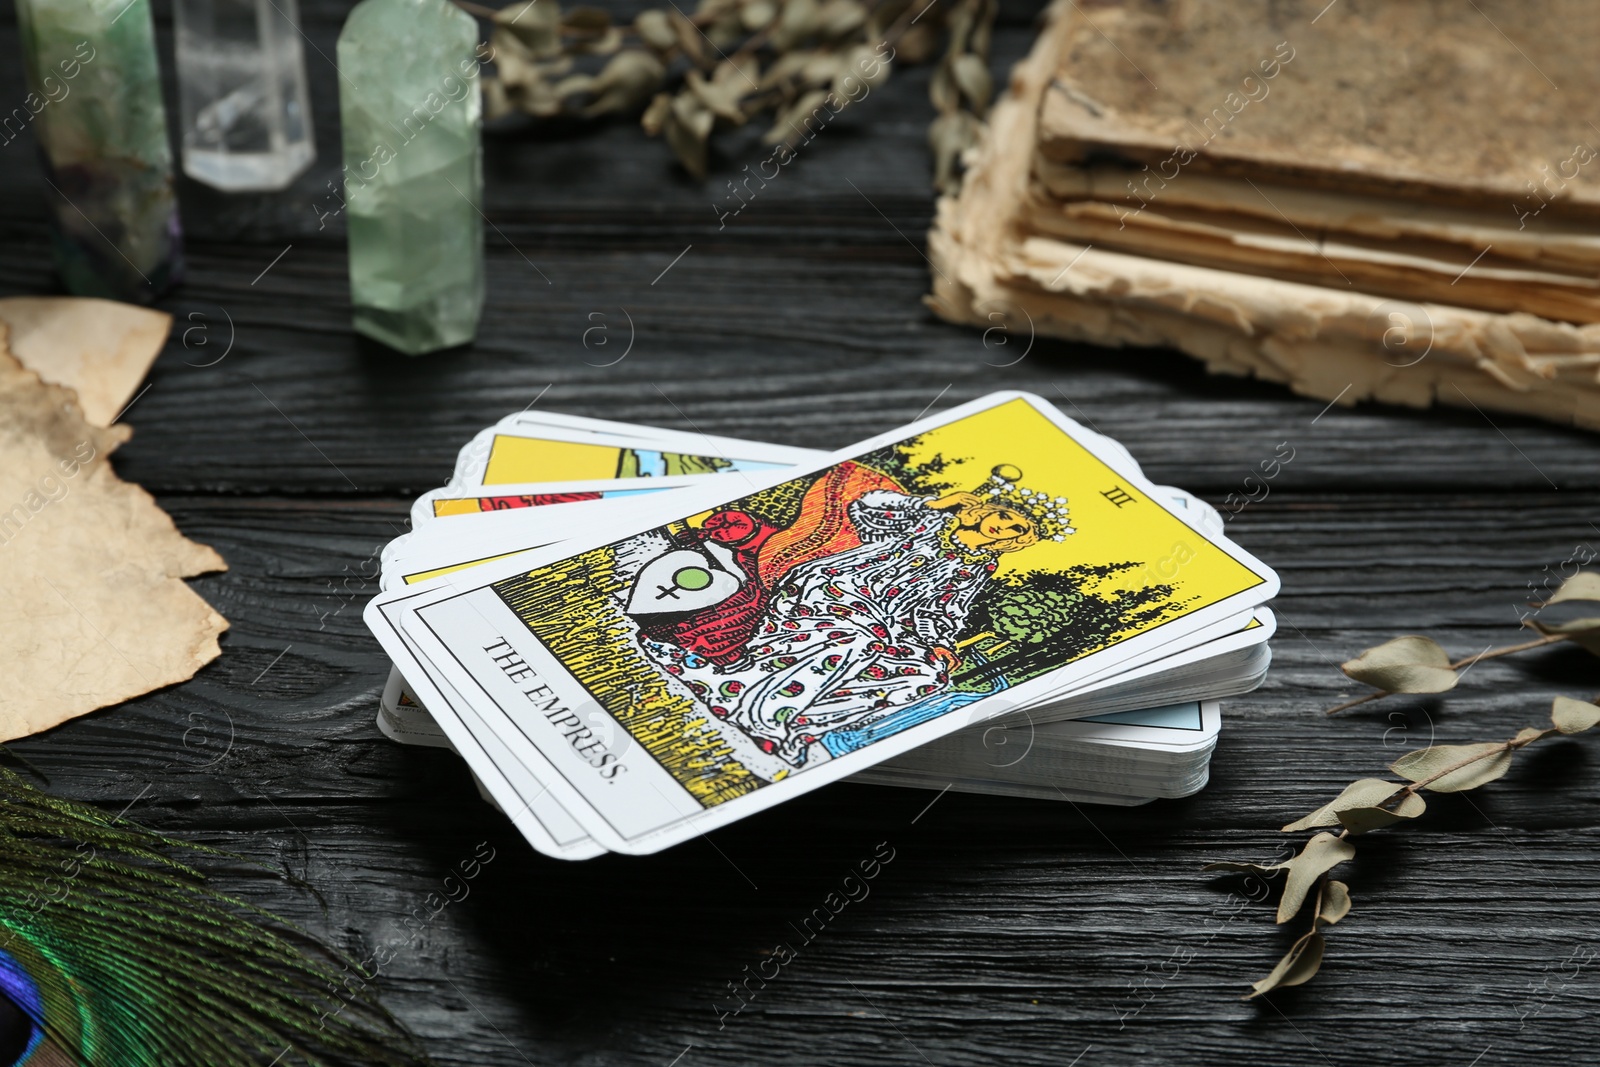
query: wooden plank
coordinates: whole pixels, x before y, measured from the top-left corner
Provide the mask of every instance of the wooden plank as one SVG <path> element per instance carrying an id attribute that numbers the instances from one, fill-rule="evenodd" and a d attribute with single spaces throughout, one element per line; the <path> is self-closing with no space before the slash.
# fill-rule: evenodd
<path id="1" fill-rule="evenodd" d="M 456 451 L 482 426 L 534 402 L 555 409 L 829 449 L 997 388 L 1028 388 L 1125 443 L 1155 477 L 1225 496 L 1285 441 L 1296 453 L 1280 479 L 1284 486 L 1456 493 L 1468 488 L 1581 492 L 1600 485 L 1592 435 L 1497 415 L 1366 406 L 1355 412 L 1292 396 L 1276 385 L 1210 377 L 1188 359 L 1156 352 L 1113 353 L 1040 340 L 1029 351 L 1025 320 L 1006 334 L 1003 308 L 992 333 L 951 329 L 916 306 L 927 279 L 919 253 L 903 244 L 898 252 L 695 249 L 654 287 L 649 282 L 682 250 L 540 257 L 560 287 L 543 287 L 509 249 L 491 254 L 489 301 L 480 341 L 470 350 L 410 360 L 353 337 L 348 329 L 340 252 L 295 248 L 255 288 L 249 284 L 277 252 L 251 245 L 224 255 L 196 254 L 193 281 L 173 305 L 179 317 L 148 391 L 127 415 L 137 434 L 118 459 L 124 474 L 160 491 L 418 493 L 448 479 Z"/>

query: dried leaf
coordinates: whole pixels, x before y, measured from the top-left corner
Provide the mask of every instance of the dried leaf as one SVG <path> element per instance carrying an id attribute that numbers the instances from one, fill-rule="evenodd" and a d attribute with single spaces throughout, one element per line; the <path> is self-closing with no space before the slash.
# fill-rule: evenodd
<path id="1" fill-rule="evenodd" d="M 1542 606 L 1573 600 L 1600 601 L 1600 572 L 1580 571 L 1564 581 L 1557 590 Z"/>
<path id="2" fill-rule="evenodd" d="M 1339 825 L 1338 811 L 1355 808 L 1380 806 L 1405 786 L 1384 779 L 1366 778 L 1358 780 L 1347 787 L 1332 801 L 1303 818 L 1282 827 L 1283 832 L 1292 832 L 1322 826 Z"/>
<path id="3" fill-rule="evenodd" d="M 777 52 L 785 52 L 815 36 L 820 26 L 821 9 L 816 0 L 785 0 L 770 38 L 771 45 Z"/>
<path id="4" fill-rule="evenodd" d="M 707 170 L 707 142 L 714 123 L 714 115 L 690 93 L 684 92 L 673 98 L 663 125 L 663 131 L 669 146 L 681 164 L 696 178 L 704 178 Z"/>
<path id="5" fill-rule="evenodd" d="M 593 117 L 599 114 L 630 111 L 639 106 L 662 86 L 666 75 L 666 67 L 653 53 L 640 49 L 628 49 L 613 56 L 593 80 L 589 90 L 593 95 L 591 102 L 583 111 L 584 117 Z"/>
<path id="6" fill-rule="evenodd" d="M 697 65 L 703 65 L 706 61 L 704 49 L 704 40 L 698 28 L 686 17 L 675 9 L 667 15 L 677 45 L 690 60 Z"/>
<path id="7" fill-rule="evenodd" d="M 836 96 L 853 100 L 863 99 L 870 89 L 882 84 L 889 78 L 890 66 L 871 46 L 861 45 L 852 49 L 841 57 L 831 84 L 831 89 Z"/>
<path id="8" fill-rule="evenodd" d="M 943 114 L 958 110 L 960 106 L 960 93 L 949 64 L 941 63 L 931 78 L 929 91 L 930 99 L 937 111 Z"/>
<path id="9" fill-rule="evenodd" d="M 761 74 L 759 58 L 752 54 L 742 55 L 735 54 L 717 65 L 713 73 L 711 81 L 714 85 L 725 86 L 742 94 L 756 92 L 760 84 Z"/>
<path id="10" fill-rule="evenodd" d="M 993 27 L 998 7 L 997 0 L 984 0 L 980 10 L 971 27 L 967 45 L 965 50 L 986 59 L 989 57 Z"/>
<path id="11" fill-rule="evenodd" d="M 1320 967 L 1326 942 L 1319 933 L 1313 931 L 1298 939 L 1269 975 L 1253 984 L 1254 992 L 1244 999 L 1251 999 L 1279 988 L 1301 985 L 1315 976 Z"/>
<path id="12" fill-rule="evenodd" d="M 1513 739 L 1513 744 L 1520 748 L 1545 736 L 1546 731 L 1538 728 L 1529 727 L 1521 729 Z"/>
<path id="13" fill-rule="evenodd" d="M 796 77 L 803 72 L 814 54 L 808 51 L 788 52 L 778 57 L 758 82 L 763 89 L 773 88 Z"/>
<path id="14" fill-rule="evenodd" d="M 826 52 L 817 52 L 810 54 L 800 74 L 801 80 L 810 87 L 817 88 L 831 86 L 838 75 L 844 68 L 844 60 L 840 57 Z"/>
<path id="15" fill-rule="evenodd" d="M 560 77 L 571 71 L 575 62 L 571 56 L 563 54 L 549 59 L 540 60 L 535 63 L 535 68 L 539 77 L 545 80 L 549 80 Z"/>
<path id="16" fill-rule="evenodd" d="M 563 14 L 561 22 L 569 30 L 594 35 L 603 34 L 611 28 L 611 18 L 608 12 L 599 8 L 579 6 L 570 9 Z"/>
<path id="17" fill-rule="evenodd" d="M 1473 789 L 1503 777 L 1513 761 L 1513 751 L 1501 742 L 1464 745 L 1449 745 L 1435 746 L 1407 753 L 1391 765 L 1392 771 L 1416 783 L 1421 783 L 1458 764 L 1466 764 L 1428 783 L 1427 788 L 1440 792 L 1455 792 Z"/>
<path id="18" fill-rule="evenodd" d="M 624 42 L 623 32 L 618 28 L 612 27 L 600 35 L 580 38 L 568 44 L 568 50 L 571 54 L 584 55 L 612 55 L 620 50 Z"/>
<path id="19" fill-rule="evenodd" d="M 1545 636 L 1563 635 L 1572 642 L 1592 653 L 1600 656 L 1600 617 L 1587 617 L 1560 623 L 1546 623 L 1539 620 L 1533 620 L 1529 623 L 1536 631 Z"/>
<path id="20" fill-rule="evenodd" d="M 925 23 L 911 26 L 895 44 L 895 58 L 909 66 L 916 66 L 928 62 L 936 54 L 939 41 L 938 31 L 932 26 Z"/>
<path id="21" fill-rule="evenodd" d="M 958 164 L 966 150 L 976 144 L 981 133 L 982 125 L 971 113 L 963 111 L 948 111 L 936 117 L 929 127 L 929 142 L 935 156 L 935 185 L 941 192 L 952 194 L 959 189 Z"/>
<path id="22" fill-rule="evenodd" d="M 503 82 L 497 77 L 482 77 L 481 82 L 483 114 L 483 121 L 492 121 L 510 114 L 515 110 L 510 100 Z"/>
<path id="23" fill-rule="evenodd" d="M 1317 921 L 1329 925 L 1336 923 L 1346 916 L 1351 909 L 1351 900 L 1348 885 L 1341 881 L 1329 880 L 1325 884 Z"/>
<path id="24" fill-rule="evenodd" d="M 1276 922 L 1283 923 L 1294 917 L 1300 910 L 1310 889 L 1321 876 L 1333 867 L 1353 857 L 1356 851 L 1353 843 L 1324 831 L 1313 837 L 1299 854 L 1286 863 L 1288 874 L 1277 913 Z"/>
<path id="25" fill-rule="evenodd" d="M 807 92 L 787 108 L 781 109 L 773 126 L 763 137 L 763 142 L 768 144 L 783 143 L 791 147 L 801 139 L 806 138 L 809 129 L 814 136 L 814 129 L 809 124 L 817 112 L 825 106 L 830 94 L 824 90 L 818 89 Z"/>
<path id="26" fill-rule="evenodd" d="M 1590 703 L 1558 695 L 1554 701 L 1552 711 L 1552 723 L 1563 734 L 1574 734 L 1586 731 L 1600 724 L 1600 706 Z"/>
<path id="27" fill-rule="evenodd" d="M 519 84 L 507 84 L 507 94 L 512 103 L 525 113 L 536 117 L 547 118 L 560 114 L 563 108 L 563 98 L 557 94 L 553 85 L 542 77 L 535 68 L 529 79 Z"/>
<path id="28" fill-rule="evenodd" d="M 671 108 L 672 100 L 671 94 L 663 92 L 655 95 L 641 117 L 641 125 L 647 135 L 653 137 L 659 135 L 663 124 Z"/>
<path id="29" fill-rule="evenodd" d="M 858 31 L 867 22 L 868 12 L 865 6 L 857 0 L 826 0 L 819 9 L 818 17 L 821 35 L 831 39 L 844 38 Z"/>
<path id="30" fill-rule="evenodd" d="M 596 81 L 596 76 L 580 73 L 563 79 L 554 85 L 553 90 L 555 94 L 563 99 L 573 96 L 591 92 Z"/>
<path id="31" fill-rule="evenodd" d="M 535 57 L 543 58 L 558 55 L 561 50 L 560 30 L 561 16 L 559 5 L 553 0 L 521 0 L 496 11 L 493 20 L 497 31 L 502 30 L 514 37 Z"/>
<path id="32" fill-rule="evenodd" d="M 538 79 L 534 56 L 531 51 L 514 32 L 497 26 L 490 34 L 490 45 L 499 78 L 506 90 Z"/>
<path id="33" fill-rule="evenodd" d="M 737 124 L 742 124 L 746 118 L 738 106 L 741 95 L 737 90 L 729 92 L 726 87 L 714 85 L 697 70 L 689 70 L 686 75 L 684 84 L 691 93 L 715 115 Z"/>
<path id="34" fill-rule="evenodd" d="M 752 0 L 740 7 L 740 20 L 747 32 L 754 33 L 768 26 L 778 14 L 777 5 L 767 0 Z"/>
<path id="35" fill-rule="evenodd" d="M 633 22 L 634 30 L 645 44 L 660 53 L 667 53 L 678 47 L 678 37 L 666 12 L 656 9 L 651 9 L 640 13 Z"/>
<path id="36" fill-rule="evenodd" d="M 719 53 L 725 53 L 729 50 L 735 48 L 744 37 L 745 33 L 739 13 L 736 9 L 730 9 L 722 16 L 705 28 L 706 35 Z"/>
<path id="37" fill-rule="evenodd" d="M 1350 677 L 1389 692 L 1406 693 L 1439 693 L 1454 688 L 1460 678 L 1450 667 L 1451 660 L 1447 652 L 1433 639 L 1423 636 L 1403 636 L 1366 650 L 1358 657 L 1341 665 L 1341 669 Z"/>
<path id="38" fill-rule="evenodd" d="M 956 56 L 951 67 L 953 79 L 964 97 L 970 102 L 973 111 L 981 117 L 986 111 L 993 94 L 993 81 L 985 62 L 975 54 L 968 53 Z"/>
<path id="39" fill-rule="evenodd" d="M 857 46 L 849 52 L 847 59 L 850 70 L 858 75 L 870 86 L 875 88 L 885 83 L 890 77 L 893 67 L 892 60 L 881 51 L 885 47 L 881 42 L 876 44 L 863 44 Z"/>
<path id="40" fill-rule="evenodd" d="M 1368 806 L 1348 808 L 1339 811 L 1336 816 L 1339 823 L 1353 835 L 1384 827 L 1403 820 L 1415 818 L 1426 810 L 1426 803 L 1420 795 L 1409 794 L 1393 810 L 1377 806 Z"/>

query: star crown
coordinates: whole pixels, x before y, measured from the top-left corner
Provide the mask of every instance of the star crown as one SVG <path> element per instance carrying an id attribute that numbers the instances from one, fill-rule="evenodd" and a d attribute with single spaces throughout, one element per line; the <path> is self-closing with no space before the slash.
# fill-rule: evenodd
<path id="1" fill-rule="evenodd" d="M 1069 524 L 1069 512 L 1067 498 L 1020 486 L 1014 478 L 1021 478 L 1019 470 L 1013 479 L 1004 475 L 1014 473 L 997 467 L 982 492 L 991 502 L 1002 505 L 1027 516 L 1032 520 L 1041 540 L 1062 541 L 1076 530 Z"/>

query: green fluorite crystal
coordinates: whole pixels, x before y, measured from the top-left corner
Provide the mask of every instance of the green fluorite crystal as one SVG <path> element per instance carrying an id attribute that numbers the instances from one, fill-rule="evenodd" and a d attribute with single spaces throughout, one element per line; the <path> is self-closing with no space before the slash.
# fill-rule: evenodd
<path id="1" fill-rule="evenodd" d="M 32 121 L 49 187 L 54 250 L 61 275 L 72 293 L 149 303 L 181 275 L 181 242 L 151 10 L 148 0 L 20 0 L 16 8 L 30 93 L 0 123 L 0 143 L 9 149 L 6 166 L 22 151 L 9 144 Z"/>
<path id="2" fill-rule="evenodd" d="M 474 336 L 484 297 L 483 256 L 478 35 L 475 20 L 446 0 L 361 0 L 347 19 L 338 42 L 350 278 L 356 330 L 408 354 L 419 354 L 469 342 Z"/>

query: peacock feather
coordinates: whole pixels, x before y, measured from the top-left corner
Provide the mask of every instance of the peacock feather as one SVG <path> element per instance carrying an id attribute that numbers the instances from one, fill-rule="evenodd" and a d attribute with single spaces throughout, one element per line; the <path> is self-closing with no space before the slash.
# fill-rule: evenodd
<path id="1" fill-rule="evenodd" d="M 370 1064 L 409 1067 L 428 1063 L 402 1026 L 379 1005 L 359 967 L 305 933 L 250 905 L 209 888 L 200 872 L 179 857 L 227 855 L 147 831 L 89 805 L 49 796 L 9 769 L 0 768 L 0 1067 L 99 1067 Z"/>

